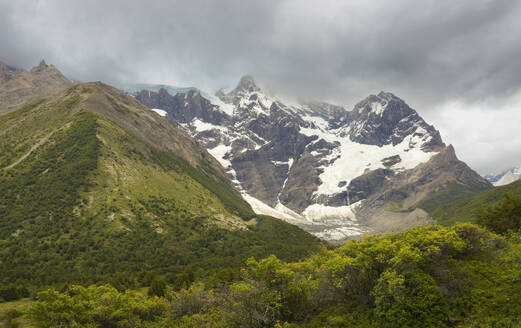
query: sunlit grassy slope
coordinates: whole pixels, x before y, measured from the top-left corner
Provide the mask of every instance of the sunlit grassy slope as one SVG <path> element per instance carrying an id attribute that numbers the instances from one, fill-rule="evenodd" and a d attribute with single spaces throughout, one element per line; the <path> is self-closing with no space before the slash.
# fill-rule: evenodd
<path id="1" fill-rule="evenodd" d="M 317 239 L 298 228 L 269 217 L 257 217 L 227 179 L 218 164 L 197 143 L 125 94 L 99 83 L 74 86 L 53 99 L 37 101 L 0 118 L 0 291 L 26 287 L 31 292 L 46 286 L 62 286 L 69 283 L 87 284 L 115 280 L 128 286 L 136 286 L 139 274 L 151 272 L 176 285 L 210 277 L 229 277 L 227 272 L 240 266 L 249 256 L 262 257 L 274 253 L 288 260 L 300 258 L 313 252 L 320 243 Z"/>

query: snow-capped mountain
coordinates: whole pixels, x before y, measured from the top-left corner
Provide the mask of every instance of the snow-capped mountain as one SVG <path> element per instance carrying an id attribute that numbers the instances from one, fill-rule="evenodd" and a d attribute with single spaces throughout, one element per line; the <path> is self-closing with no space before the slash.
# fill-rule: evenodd
<path id="1" fill-rule="evenodd" d="M 485 175 L 484 177 L 488 180 L 495 186 L 500 186 L 512 183 L 513 182 L 521 179 L 521 166 L 519 167 L 514 167 L 499 173 Z"/>
<path id="2" fill-rule="evenodd" d="M 391 93 L 385 92 L 369 96 L 350 109 L 318 101 L 289 104 L 265 93 L 250 76 L 244 76 L 232 92 L 218 91 L 214 97 L 193 89 L 172 94 L 162 87 L 157 92 L 150 88 L 133 93 L 136 98 L 151 109 L 166 111 L 168 119 L 188 132 L 203 144 L 221 163 L 245 198 L 257 212 L 278 217 L 299 225 L 325 239 L 342 240 L 369 231 L 397 231 L 415 225 L 430 222 L 427 214 L 419 209 L 413 210 L 414 204 L 444 183 L 452 179 L 464 184 L 472 180 L 489 187 L 487 182 L 456 158 L 452 147 L 446 147 L 436 129 L 427 123 L 401 99 Z"/>

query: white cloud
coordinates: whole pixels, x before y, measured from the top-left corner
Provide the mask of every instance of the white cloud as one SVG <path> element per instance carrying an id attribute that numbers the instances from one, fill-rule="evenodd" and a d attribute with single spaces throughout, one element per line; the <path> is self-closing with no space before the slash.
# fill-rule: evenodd
<path id="1" fill-rule="evenodd" d="M 514 166 L 521 165 L 521 90 L 516 94 L 501 101 L 482 101 L 473 103 L 462 101 L 450 101 L 439 105 L 433 110 L 426 112 L 429 121 L 439 128 L 445 142 L 454 144 L 458 157 L 467 163 L 481 174 L 485 174 L 502 170 Z"/>

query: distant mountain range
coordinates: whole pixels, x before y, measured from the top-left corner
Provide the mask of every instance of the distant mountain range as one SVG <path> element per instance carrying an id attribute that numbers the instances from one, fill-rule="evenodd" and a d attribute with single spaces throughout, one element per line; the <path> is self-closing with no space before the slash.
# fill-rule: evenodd
<path id="1" fill-rule="evenodd" d="M 469 194 L 493 187 L 490 183 L 456 158 L 453 147 L 444 145 L 439 132 L 401 99 L 388 91 L 369 96 L 350 109 L 320 101 L 289 103 L 264 92 L 251 76 L 244 76 L 233 91 L 227 92 L 220 90 L 213 96 L 194 88 L 184 89 L 151 85 L 140 85 L 127 89 L 137 100 L 165 116 L 174 124 L 201 142 L 221 164 L 237 187 L 256 212 L 268 214 L 298 225 L 324 239 L 340 241 L 368 232 L 395 232 L 414 226 L 432 222 L 428 213 L 420 206 L 421 202 L 444 193 Z"/>
<path id="2" fill-rule="evenodd" d="M 501 186 L 512 183 L 513 182 L 521 179 L 521 166 L 519 167 L 513 167 L 499 173 L 485 175 L 484 177 L 488 180 L 495 186 Z"/>
<path id="3" fill-rule="evenodd" d="M 251 76 L 243 76 L 235 89 L 228 92 L 220 90 L 214 95 L 196 88 L 148 84 L 134 84 L 120 86 L 137 100 L 168 120 L 178 136 L 181 129 L 187 140 L 175 150 L 176 154 L 188 153 L 198 145 L 190 141 L 193 136 L 216 160 L 213 169 L 222 171 L 240 196 L 258 213 L 277 217 L 297 225 L 321 238 L 338 242 L 369 232 L 396 232 L 415 226 L 433 222 L 432 212 L 441 199 L 467 196 L 492 187 L 491 183 L 481 177 L 456 157 L 453 147 L 444 144 L 438 131 L 404 101 L 392 93 L 384 92 L 366 97 L 351 109 L 321 101 L 289 102 L 265 92 Z M 0 112 L 8 112 L 41 97 L 53 99 L 73 84 L 53 66 L 43 62 L 28 71 L 0 63 Z M 143 140 L 152 140 L 160 147 L 165 141 L 159 137 L 161 130 L 140 128 L 140 119 L 131 124 L 129 117 L 108 110 L 105 114 Z M 515 176 L 517 171 L 503 174 L 495 183 L 503 183 Z M 109 99 L 115 96 L 96 96 L 89 99 Z M 103 100 L 100 110 L 107 106 Z"/>

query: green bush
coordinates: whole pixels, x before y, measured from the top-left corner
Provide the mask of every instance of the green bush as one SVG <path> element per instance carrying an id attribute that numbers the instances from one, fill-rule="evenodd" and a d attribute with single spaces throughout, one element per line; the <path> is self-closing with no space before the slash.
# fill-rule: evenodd
<path id="1" fill-rule="evenodd" d="M 148 291 L 148 296 L 152 296 L 163 297 L 166 295 L 166 284 L 161 280 L 157 279 L 153 279 L 151 283 L 150 287 Z"/>
<path id="2" fill-rule="evenodd" d="M 521 228 L 521 195 L 517 195 L 512 193 L 507 193 L 503 200 L 480 209 L 477 212 L 477 222 L 494 232 L 502 234 L 509 232 L 507 231 L 518 232 Z"/>
<path id="3" fill-rule="evenodd" d="M 66 293 L 59 293 L 53 290 L 38 293 L 38 300 L 31 307 L 29 311 L 29 317 L 36 327 L 46 328 L 63 327 L 135 327 L 142 326 L 148 323 L 158 322 L 165 315 L 167 307 L 165 301 L 157 298 L 147 298 L 137 293 L 129 291 L 122 293 L 109 285 L 103 286 L 93 286 L 86 288 L 79 286 L 74 286 Z"/>

